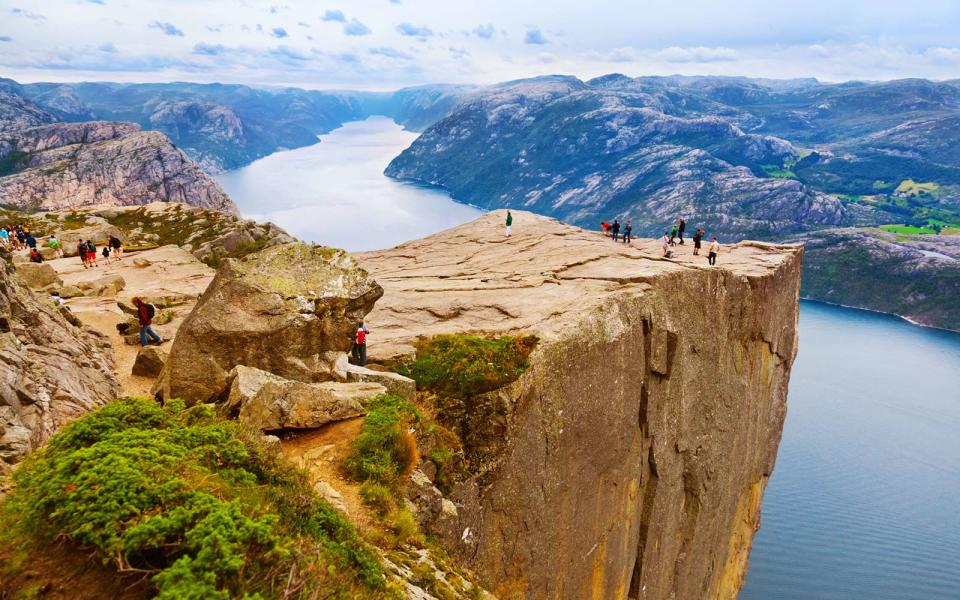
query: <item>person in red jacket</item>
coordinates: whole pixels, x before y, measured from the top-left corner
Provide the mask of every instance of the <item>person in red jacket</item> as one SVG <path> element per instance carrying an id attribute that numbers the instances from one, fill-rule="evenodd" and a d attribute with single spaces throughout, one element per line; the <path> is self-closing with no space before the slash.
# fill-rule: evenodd
<path id="1" fill-rule="evenodd" d="M 360 323 L 356 331 L 355 339 L 352 351 L 353 364 L 361 366 L 365 366 L 367 362 L 366 337 L 369 331 L 363 323 Z"/>
<path id="2" fill-rule="evenodd" d="M 140 325 L 139 335 L 141 346 L 148 346 L 148 335 L 154 344 L 161 344 L 163 340 L 152 328 L 152 319 L 154 315 L 154 309 L 152 305 L 144 302 L 139 297 L 133 297 L 132 302 L 137 309 L 138 320 Z"/>

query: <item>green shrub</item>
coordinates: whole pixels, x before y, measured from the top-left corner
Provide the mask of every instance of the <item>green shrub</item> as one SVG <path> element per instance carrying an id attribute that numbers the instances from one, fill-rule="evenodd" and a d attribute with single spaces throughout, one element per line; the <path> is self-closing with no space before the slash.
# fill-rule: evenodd
<path id="1" fill-rule="evenodd" d="M 381 515 L 385 515 L 391 511 L 397 504 L 396 495 L 387 487 L 382 484 L 371 481 L 366 481 L 361 485 L 360 492 L 361 498 L 365 504 Z"/>
<path id="2" fill-rule="evenodd" d="M 409 431 L 412 424 L 420 419 L 415 407 L 404 399 L 397 396 L 386 394 L 375 399 L 367 404 L 367 413 L 360 433 L 353 441 L 351 451 L 343 463 L 352 478 L 362 482 L 371 481 L 395 487 L 401 475 L 409 473 L 418 459 L 415 439 Z"/>
<path id="3" fill-rule="evenodd" d="M 396 368 L 399 373 L 415 380 L 419 388 L 462 399 L 498 389 L 517 379 L 528 366 L 527 361 L 538 340 L 533 336 L 504 336 L 497 338 L 488 338 L 466 334 L 436 335 L 416 342 L 416 358 L 412 363 Z"/>
<path id="4" fill-rule="evenodd" d="M 148 400 L 126 399 L 111 404 L 70 424 L 33 455 L 14 473 L 15 488 L 3 505 L 3 527 L 24 539 L 38 535 L 48 540 L 65 537 L 95 550 L 107 564 L 150 572 L 159 598 L 275 598 L 285 596 L 284 590 L 297 589 L 296 597 L 312 597 L 321 588 L 326 597 L 379 597 L 385 584 L 378 560 L 343 516 L 313 493 L 303 473 L 287 467 L 239 423 L 218 418 L 207 404 L 186 409 L 178 400 L 161 407 Z"/>

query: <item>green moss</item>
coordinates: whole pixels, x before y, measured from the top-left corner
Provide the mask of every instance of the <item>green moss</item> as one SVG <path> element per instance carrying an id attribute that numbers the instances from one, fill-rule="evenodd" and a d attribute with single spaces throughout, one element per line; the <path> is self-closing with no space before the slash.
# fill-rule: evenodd
<path id="1" fill-rule="evenodd" d="M 238 423 L 219 419 L 210 406 L 201 405 L 186 410 L 180 401 L 161 407 L 152 401 L 129 399 L 115 402 L 68 425 L 22 465 L 14 475 L 15 489 L 4 503 L 1 518 L 5 539 L 67 539 L 94 550 L 107 563 L 151 573 L 158 598 L 281 598 L 292 589 L 296 598 L 310 598 L 321 592 L 327 597 L 381 597 L 385 588 L 377 557 L 360 539 L 348 520 L 313 493 L 303 473 L 290 469 Z"/>
<path id="2" fill-rule="evenodd" d="M 465 334 L 450 334 L 421 340 L 416 343 L 416 358 L 411 364 L 398 366 L 397 372 L 415 380 L 419 389 L 426 389 L 442 395 L 463 399 L 499 389 L 519 378 L 528 366 L 528 358 L 539 340 L 534 336 L 505 336 L 497 338 L 489 338 Z"/>

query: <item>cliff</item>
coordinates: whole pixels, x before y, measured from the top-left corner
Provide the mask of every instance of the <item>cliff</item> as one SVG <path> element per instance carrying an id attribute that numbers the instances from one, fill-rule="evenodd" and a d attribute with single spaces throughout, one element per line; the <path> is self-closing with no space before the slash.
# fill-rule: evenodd
<path id="1" fill-rule="evenodd" d="M 121 391 L 113 371 L 113 359 L 109 343 L 101 336 L 81 327 L 69 313 L 61 313 L 51 303 L 32 293 L 15 273 L 8 254 L 0 250 L 0 475 L 6 474 L 11 466 L 32 450 L 38 447 L 64 424 L 117 397 Z M 66 317 L 73 318 L 77 325 L 71 324 Z"/>
<path id="2" fill-rule="evenodd" d="M 495 211 L 474 222 L 397 248 L 360 255 L 360 261 L 386 291 L 368 318 L 371 358 L 387 362 L 411 354 L 417 337 L 444 333 L 535 334 L 540 341 L 520 379 L 498 391 L 475 398 L 459 428 L 474 470 L 452 485 L 446 496 L 456 507 L 432 528 L 447 551 L 481 574 L 485 585 L 500 598 L 735 598 L 744 578 L 765 485 L 773 469 L 786 409 L 787 385 L 795 352 L 802 248 L 746 243 L 725 247 L 715 268 L 680 246 L 676 260 L 660 259 L 656 241 L 638 240 L 629 248 L 601 236 L 528 213 L 514 212 L 514 237 L 503 238 L 503 212 Z"/>
<path id="3" fill-rule="evenodd" d="M 218 185 L 161 133 L 143 131 L 133 123 L 88 122 L 84 123 L 58 123 L 20 130 L 5 136 L 0 142 L 0 161 L 4 166 L 0 179 L 0 204 L 33 210 L 40 209 L 55 210 L 95 204 L 122 205 L 156 202 L 177 202 L 234 213 L 237 208 Z"/>

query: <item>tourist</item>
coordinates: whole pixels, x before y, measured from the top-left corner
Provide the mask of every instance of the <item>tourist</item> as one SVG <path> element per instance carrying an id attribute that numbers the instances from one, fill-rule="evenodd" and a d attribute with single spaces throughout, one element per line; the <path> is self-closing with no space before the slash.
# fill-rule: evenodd
<path id="1" fill-rule="evenodd" d="M 511 237 L 511 230 L 513 219 L 511 212 L 508 209 L 506 218 L 505 237 Z"/>
<path id="2" fill-rule="evenodd" d="M 109 244 L 107 244 L 102 248 L 102 252 L 101 253 L 105 261 L 105 262 L 109 264 L 110 260 L 110 256 L 111 252 Z"/>
<path id="3" fill-rule="evenodd" d="M 615 219 L 611 228 L 612 234 L 612 238 L 615 243 L 618 239 L 620 227 L 619 220 Z"/>
<path id="4" fill-rule="evenodd" d="M 152 319 L 155 313 L 155 309 L 152 304 L 146 303 L 138 297 L 133 297 L 132 302 L 137 309 L 138 322 L 140 326 L 139 337 L 141 346 L 147 346 L 149 342 L 148 337 L 156 344 L 162 344 L 162 339 L 152 328 Z"/>
<path id="5" fill-rule="evenodd" d="M 121 241 L 118 237 L 114 236 L 110 236 L 108 244 L 112 250 L 112 253 L 115 257 L 118 260 L 122 259 L 123 254 L 123 250 Z"/>
<path id="6" fill-rule="evenodd" d="M 87 262 L 93 267 L 98 267 L 97 258 L 96 246 L 91 240 L 87 240 L 85 244 L 85 249 L 87 257 Z"/>
<path id="7" fill-rule="evenodd" d="M 704 235 L 704 231 L 702 228 L 698 227 L 695 232 L 693 239 L 694 245 L 693 254 L 698 255 L 701 248 L 701 242 Z"/>
<path id="8" fill-rule="evenodd" d="M 9 245 L 10 240 L 10 236 L 9 231 L 5 228 L 0 228 L 0 242 L 4 247 Z"/>
<path id="9" fill-rule="evenodd" d="M 609 233 L 611 226 L 608 222 L 604 221 L 602 222 L 601 223 L 601 230 L 604 236 L 609 236 Z"/>
<path id="10" fill-rule="evenodd" d="M 28 234 L 25 239 L 26 247 L 32 250 L 37 248 L 37 242 L 36 238 Z"/>
<path id="11" fill-rule="evenodd" d="M 710 265 L 716 265 L 716 259 L 720 249 L 720 245 L 718 241 L 716 236 L 712 236 L 712 241 L 708 248 L 708 260 Z"/>
<path id="12" fill-rule="evenodd" d="M 679 218 L 678 226 L 679 244 L 683 245 L 685 243 L 683 238 L 686 226 L 684 216 Z"/>
<path id="13" fill-rule="evenodd" d="M 678 227 L 675 223 L 671 229 L 669 236 L 669 243 L 672 247 L 676 245 L 675 239 L 678 233 Z"/>
<path id="14" fill-rule="evenodd" d="M 662 246 L 662 256 L 666 258 L 672 258 L 672 251 L 670 250 L 670 246 L 673 242 L 666 231 L 660 241 Z"/>
<path id="15" fill-rule="evenodd" d="M 632 237 L 632 224 L 629 220 L 624 228 L 623 241 L 626 244 L 630 244 Z"/>
<path id="16" fill-rule="evenodd" d="M 87 244 L 82 240 L 78 242 L 76 250 L 80 258 L 85 269 L 90 268 L 88 264 L 87 251 Z"/>
<path id="17" fill-rule="evenodd" d="M 64 253 L 59 241 L 53 233 L 46 244 L 54 251 L 54 255 L 58 257 L 63 257 Z"/>
<path id="18" fill-rule="evenodd" d="M 360 323 L 357 328 L 355 340 L 352 351 L 353 364 L 361 366 L 365 366 L 367 362 L 366 337 L 369 332 L 364 323 Z"/>
<path id="19" fill-rule="evenodd" d="M 38 250 L 35 247 L 30 250 L 29 258 L 30 262 L 37 263 L 43 263 L 44 259 Z"/>

